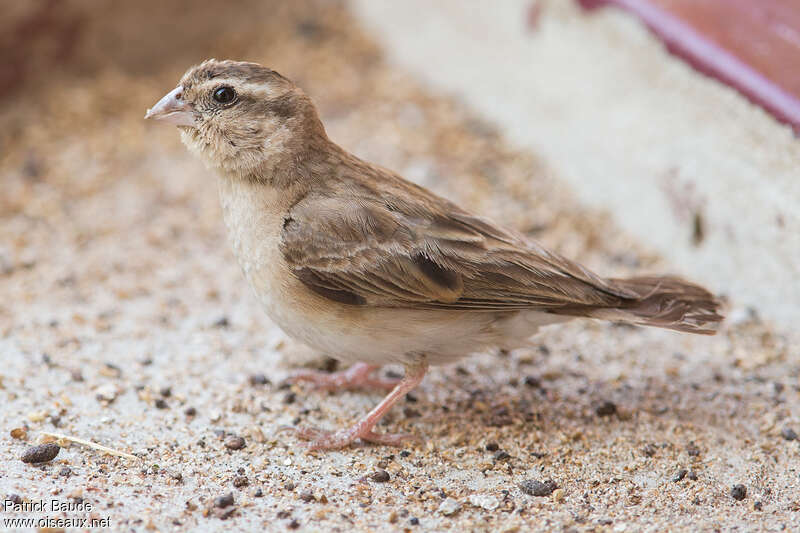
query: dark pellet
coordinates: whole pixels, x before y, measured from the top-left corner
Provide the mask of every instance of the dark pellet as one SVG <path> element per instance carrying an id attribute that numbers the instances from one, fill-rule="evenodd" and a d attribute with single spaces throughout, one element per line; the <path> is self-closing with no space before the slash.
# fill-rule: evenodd
<path id="1" fill-rule="evenodd" d="M 731 497 L 738 501 L 741 501 L 745 499 L 747 495 L 747 489 L 745 485 L 741 484 L 736 484 L 731 488 L 730 493 Z"/>
<path id="2" fill-rule="evenodd" d="M 25 450 L 21 456 L 21 460 L 26 463 L 39 463 L 48 462 L 54 459 L 58 455 L 60 448 L 58 444 L 53 443 L 44 444 L 30 447 Z"/>

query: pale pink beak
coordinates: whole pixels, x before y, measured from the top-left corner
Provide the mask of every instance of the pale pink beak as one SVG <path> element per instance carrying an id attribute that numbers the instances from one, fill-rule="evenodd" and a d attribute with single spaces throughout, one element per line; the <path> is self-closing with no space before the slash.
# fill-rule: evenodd
<path id="1" fill-rule="evenodd" d="M 183 87 L 178 86 L 167 94 L 152 107 L 147 112 L 144 118 L 160 120 L 178 126 L 189 126 L 194 127 L 195 123 L 193 110 L 190 104 L 182 100 Z"/>

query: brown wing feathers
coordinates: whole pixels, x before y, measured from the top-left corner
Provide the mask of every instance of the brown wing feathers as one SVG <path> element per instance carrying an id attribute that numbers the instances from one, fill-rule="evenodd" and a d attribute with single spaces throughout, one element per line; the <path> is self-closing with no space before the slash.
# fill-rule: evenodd
<path id="1" fill-rule="evenodd" d="M 390 197 L 374 195 L 360 187 L 342 210 L 341 194 L 307 197 L 293 208 L 284 226 L 281 247 L 284 256 L 299 278 L 312 290 L 334 301 L 353 305 L 496 312 L 532 309 L 572 316 L 588 316 L 708 334 L 722 317 L 717 313 L 719 302 L 704 289 L 675 278 L 638 278 L 626 280 L 604 280 L 578 265 L 485 220 L 466 213 L 456 206 L 387 172 L 384 177 L 394 186 Z"/>

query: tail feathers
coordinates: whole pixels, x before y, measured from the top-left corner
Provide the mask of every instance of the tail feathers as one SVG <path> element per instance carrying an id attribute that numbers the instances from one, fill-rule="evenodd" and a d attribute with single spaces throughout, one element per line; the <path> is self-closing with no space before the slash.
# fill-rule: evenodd
<path id="1" fill-rule="evenodd" d="M 619 289 L 621 293 L 633 296 L 629 298 L 625 298 L 617 308 L 596 308 L 586 313 L 592 317 L 627 323 L 657 327 L 692 333 L 713 335 L 724 317 L 720 314 L 722 303 L 704 288 L 675 277 L 640 277 L 625 279 L 608 279 L 611 286 Z"/>

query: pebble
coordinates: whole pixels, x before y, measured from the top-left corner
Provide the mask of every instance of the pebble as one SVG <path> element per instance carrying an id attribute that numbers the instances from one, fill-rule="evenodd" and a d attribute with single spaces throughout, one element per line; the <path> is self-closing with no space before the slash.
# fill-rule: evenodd
<path id="1" fill-rule="evenodd" d="M 267 378 L 265 374 L 261 373 L 251 374 L 249 378 L 249 383 L 254 386 L 261 385 L 268 385 L 272 382 Z"/>
<path id="2" fill-rule="evenodd" d="M 233 478 L 233 485 L 234 487 L 239 488 L 249 485 L 249 481 L 247 477 L 245 476 L 241 476 L 241 475 Z"/>
<path id="3" fill-rule="evenodd" d="M 386 470 L 380 469 L 370 475 L 370 480 L 381 483 L 389 481 L 390 477 L 389 473 Z"/>
<path id="4" fill-rule="evenodd" d="M 741 501 L 745 499 L 747 495 L 747 489 L 745 485 L 741 484 L 736 484 L 731 488 L 730 493 L 731 497 L 738 501 Z"/>
<path id="5" fill-rule="evenodd" d="M 686 448 L 687 454 L 692 457 L 696 457 L 700 455 L 700 450 L 694 442 L 695 441 L 691 441 L 687 444 Z"/>
<path id="6" fill-rule="evenodd" d="M 311 491 L 306 491 L 302 493 L 301 493 L 299 497 L 301 500 L 307 503 L 311 502 L 316 500 L 316 499 Z"/>
<path id="7" fill-rule="evenodd" d="M 490 495 L 478 494 L 472 494 L 469 498 L 469 503 L 474 506 L 482 508 L 488 511 L 492 511 L 498 508 L 500 504 L 499 500 L 494 496 Z"/>
<path id="8" fill-rule="evenodd" d="M 461 505 L 458 501 L 453 498 L 448 497 L 441 503 L 438 509 L 439 513 L 445 516 L 450 516 L 455 514 L 461 509 Z"/>
<path id="9" fill-rule="evenodd" d="M 167 402 L 162 398 L 159 398 L 155 400 L 154 404 L 156 408 L 161 409 L 166 409 L 168 406 Z"/>
<path id="10" fill-rule="evenodd" d="M 293 404 L 296 400 L 296 393 L 292 392 L 286 394 L 283 399 L 283 403 L 289 405 L 289 404 Z"/>
<path id="11" fill-rule="evenodd" d="M 552 480 L 549 479 L 544 481 L 532 480 L 525 480 L 519 485 L 523 492 L 529 495 L 540 497 L 548 496 L 554 492 L 558 487 L 556 483 Z"/>
<path id="12" fill-rule="evenodd" d="M 297 529 L 300 527 L 300 523 L 296 519 L 292 519 L 292 521 L 288 524 L 288 528 L 291 529 Z"/>
<path id="13" fill-rule="evenodd" d="M 68 477 L 72 475 L 72 471 L 68 466 L 64 466 L 59 470 L 58 475 L 64 477 Z"/>
<path id="14" fill-rule="evenodd" d="M 60 450 L 60 446 L 55 443 L 48 443 L 27 448 L 20 457 L 23 463 L 42 463 L 51 461 L 57 456 Z"/>
<path id="15" fill-rule="evenodd" d="M 10 431 L 10 436 L 15 439 L 22 440 L 26 440 L 27 436 L 27 431 L 26 429 L 22 427 L 17 427 L 19 428 L 15 428 Z"/>
<path id="16" fill-rule="evenodd" d="M 785 440 L 789 441 L 793 441 L 798 439 L 798 435 L 794 429 L 788 427 L 784 427 L 781 431 L 781 435 Z"/>
<path id="17" fill-rule="evenodd" d="M 690 480 L 695 481 L 699 478 L 698 477 L 697 473 L 693 470 L 690 470 L 687 477 Z"/>
<path id="18" fill-rule="evenodd" d="M 119 391 L 116 385 L 112 383 L 107 383 L 100 386 L 95 389 L 96 397 L 98 401 L 110 403 L 114 401 L 118 395 Z"/>
<path id="19" fill-rule="evenodd" d="M 260 487 L 258 488 L 257 488 L 253 491 L 252 496 L 255 498 L 259 498 L 263 497 L 263 491 Z"/>
<path id="20" fill-rule="evenodd" d="M 485 449 L 488 451 L 493 452 L 499 450 L 499 446 L 497 442 L 491 442 L 486 444 Z"/>
<path id="21" fill-rule="evenodd" d="M 611 416 L 618 412 L 617 411 L 617 406 L 612 402 L 605 400 L 595 407 L 595 414 L 602 417 Z"/>
<path id="22" fill-rule="evenodd" d="M 524 379 L 524 384 L 529 387 L 534 388 L 541 388 L 541 380 L 538 378 L 534 376 L 526 376 Z"/>
<path id="23" fill-rule="evenodd" d="M 224 495 L 216 497 L 213 503 L 215 507 L 219 508 L 223 508 L 231 506 L 234 504 L 234 498 L 233 493 L 228 493 Z"/>
<path id="24" fill-rule="evenodd" d="M 415 526 L 419 524 L 419 519 L 415 517 L 411 517 L 409 521 L 410 524 Z"/>
<path id="25" fill-rule="evenodd" d="M 195 407 L 190 407 L 185 408 L 184 414 L 189 417 L 194 417 L 197 413 L 197 411 Z"/>
<path id="26" fill-rule="evenodd" d="M 511 458 L 511 455 L 507 452 L 503 450 L 500 450 L 495 453 L 493 457 L 495 461 L 502 461 L 507 460 Z"/>
<path id="27" fill-rule="evenodd" d="M 234 435 L 227 437 L 224 444 L 227 449 L 234 450 L 238 450 L 244 448 L 246 444 L 245 439 L 242 437 Z"/>
<path id="28" fill-rule="evenodd" d="M 657 452 L 657 448 L 652 444 L 648 444 L 644 446 L 642 450 L 644 454 L 648 457 L 653 457 Z"/>

